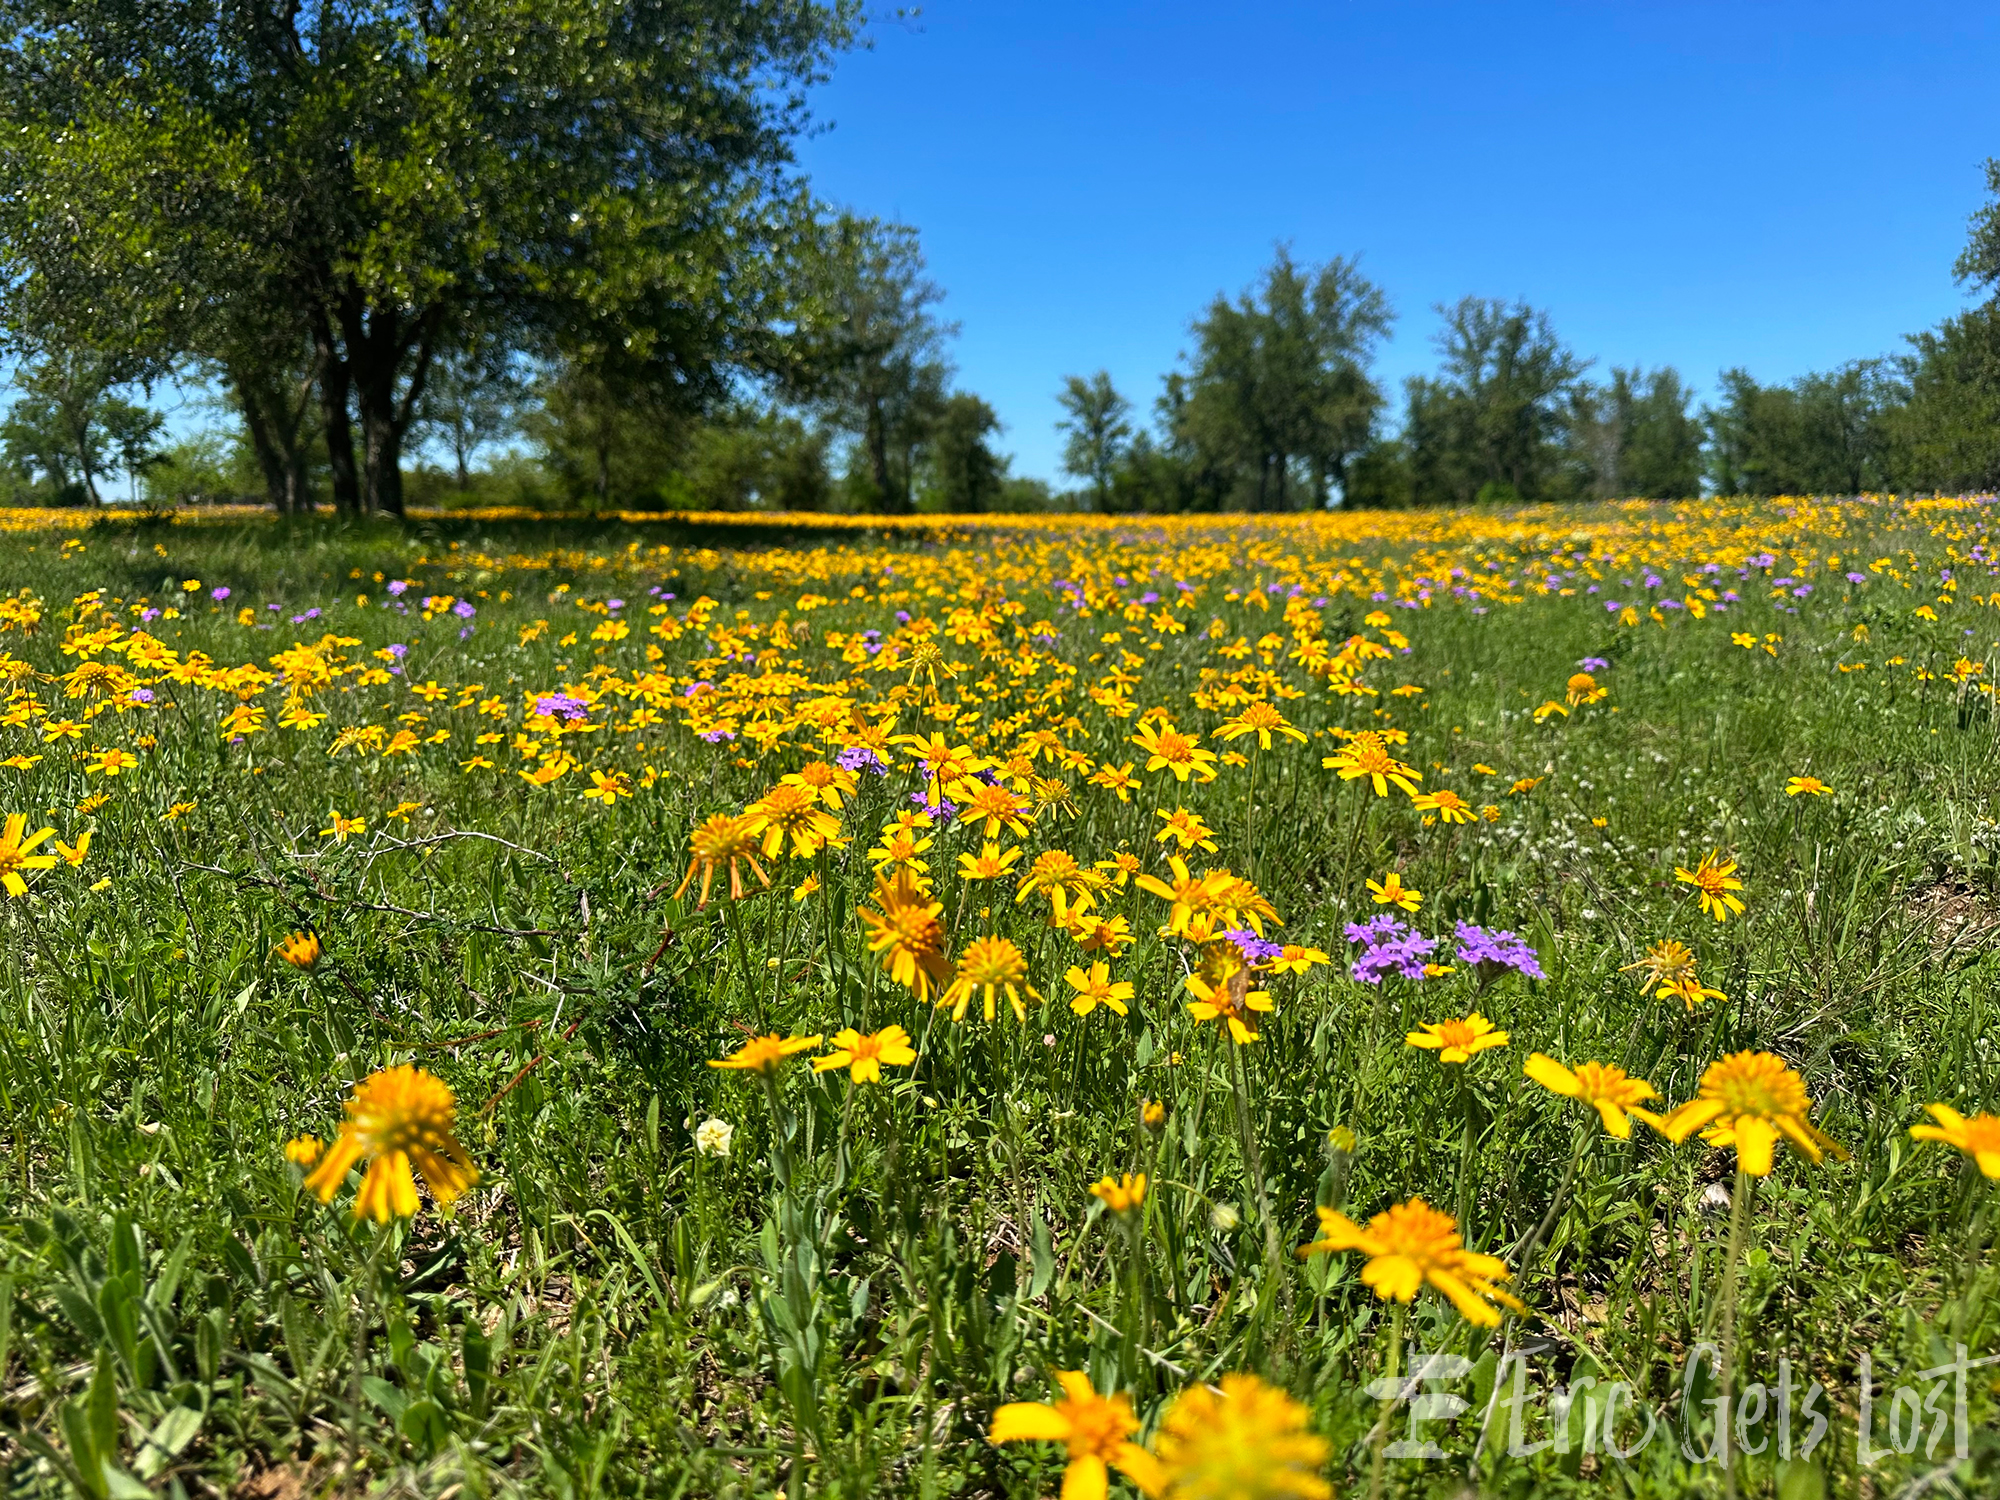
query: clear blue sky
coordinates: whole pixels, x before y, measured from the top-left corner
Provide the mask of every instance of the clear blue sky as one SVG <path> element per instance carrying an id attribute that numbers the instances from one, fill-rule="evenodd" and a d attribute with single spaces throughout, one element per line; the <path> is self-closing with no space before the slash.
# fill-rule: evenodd
<path id="1" fill-rule="evenodd" d="M 1529 299 L 1578 353 L 1609 364 L 1673 364 L 1705 393 L 1722 367 L 1739 363 L 1767 382 L 1901 347 L 1902 337 L 1967 305 L 1949 270 L 1983 192 L 1982 160 L 2000 154 L 2000 10 L 1975 3 L 1518 3 L 1446 4 L 1391 0 L 1228 4 L 934 0 L 914 25 L 874 24 L 874 50 L 847 55 L 814 102 L 823 129 L 799 153 L 822 197 L 916 226 L 956 322 L 959 382 L 997 407 L 1017 472 L 1057 479 L 1056 390 L 1063 375 L 1105 368 L 1143 410 L 1186 344 L 1186 324 L 1217 292 L 1245 287 L 1285 239 L 1302 261 L 1358 252 L 1401 316 L 1378 372 L 1390 385 L 1432 366 L 1433 304 L 1466 294 Z"/>

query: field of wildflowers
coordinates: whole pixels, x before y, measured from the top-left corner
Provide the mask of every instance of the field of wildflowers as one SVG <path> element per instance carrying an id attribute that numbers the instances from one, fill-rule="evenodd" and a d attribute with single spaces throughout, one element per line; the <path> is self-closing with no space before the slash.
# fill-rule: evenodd
<path id="1" fill-rule="evenodd" d="M 0 1459 L 16 1496 L 623 1495 L 1221 1496 L 1992 1493 L 2000 1466 L 1990 1203 L 2000 1158 L 1989 1000 L 1995 970 L 2000 580 L 1989 501 L 1855 499 L 1309 517 L 874 522 L 726 517 L 549 522 L 498 512 L 422 519 L 405 532 L 233 518 L 153 526 L 11 512 L 0 567 L 0 1172 Z"/>

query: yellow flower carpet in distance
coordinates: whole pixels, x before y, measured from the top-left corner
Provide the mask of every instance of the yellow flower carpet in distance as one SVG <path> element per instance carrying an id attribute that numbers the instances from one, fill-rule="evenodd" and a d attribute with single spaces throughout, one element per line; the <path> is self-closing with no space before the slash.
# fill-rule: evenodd
<path id="1" fill-rule="evenodd" d="M 839 516 L 431 512 L 401 531 L 217 509 L 154 519 L 0 510 L 0 924 L 12 957 L 0 1028 L 14 1218 L 0 1237 L 0 1408 L 25 1432 L 23 1482 L 119 1497 L 254 1472 L 337 1486 L 698 1493 L 1242 1496 L 1490 1492 L 1618 1478 L 1629 1494 L 1797 1492 L 1856 1472 L 1855 1387 L 2000 1348 L 1985 1180 L 2000 1173 L 1990 1052 L 2000 575 L 1990 499 L 1855 498 L 1277 516 Z M 1732 1429 L 1675 1403 L 1698 1347 L 1720 1399 L 1818 1380 L 1847 1436 L 1810 1456 L 1764 1407 Z M 1450 1461 L 1405 1444 L 1412 1370 L 1465 1376 L 1428 1430 Z M 1580 1374 L 1624 1390 L 1583 1443 L 1557 1397 Z M 1936 1459 L 1882 1428 L 1880 1483 Z"/>

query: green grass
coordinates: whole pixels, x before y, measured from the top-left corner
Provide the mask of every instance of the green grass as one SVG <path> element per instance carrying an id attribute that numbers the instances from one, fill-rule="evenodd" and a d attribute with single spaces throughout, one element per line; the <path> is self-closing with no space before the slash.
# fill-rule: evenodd
<path id="1" fill-rule="evenodd" d="M 1743 1460 L 1743 1494 L 1883 1494 L 1940 1470 L 1963 1494 L 1990 1492 L 2000 1465 L 1990 1370 L 1970 1379 L 1971 1455 L 1857 1457 L 1857 1363 L 1870 1356 L 1880 1448 L 1896 1384 L 2000 1333 L 1985 1256 L 1987 1184 L 1958 1153 L 1908 1138 L 1926 1103 L 1992 1107 L 1997 738 L 1988 696 L 1945 679 L 1961 654 L 1995 675 L 1979 508 L 1740 506 L 1381 521 L 970 532 L 880 540 L 434 520 L 412 533 L 313 524 L 11 535 L 0 584 L 46 602 L 38 630 L 0 633 L 44 711 L 0 732 L 0 811 L 94 839 L 81 866 L 30 872 L 26 899 L 0 901 L 0 1453 L 12 1493 L 627 1495 L 1044 1495 L 1060 1484 L 1061 1446 L 984 1441 L 998 1403 L 1052 1398 L 1054 1368 L 1130 1392 L 1148 1434 L 1178 1390 L 1251 1370 L 1308 1407 L 1338 1492 L 1365 1492 L 1389 1322 L 1351 1254 L 1298 1259 L 1321 1203 L 1364 1217 L 1415 1194 L 1456 1213 L 1476 1248 L 1511 1258 L 1558 1205 L 1515 1289 L 1532 1311 L 1489 1333 L 1428 1290 L 1409 1309 L 1405 1351 L 1465 1356 L 1469 1414 L 1436 1429 L 1448 1461 L 1388 1460 L 1390 1494 L 1722 1494 L 1724 1478 L 1665 1431 L 1634 1455 L 1474 1447 L 1501 1358 L 1524 1352 L 1527 1389 L 1621 1379 L 1678 1426 L 1687 1357 L 1720 1323 L 1730 1154 L 1648 1132 L 1618 1143 L 1521 1073 L 1528 1053 L 1620 1064 L 1678 1105 L 1725 1052 L 1772 1050 L 1805 1078 L 1816 1124 L 1853 1154 L 1817 1168 L 1783 1146 L 1748 1215 L 1737 1382 L 1821 1381 L 1829 1431 L 1810 1461 Z M 1185 803 L 1215 828 L 1220 852 L 1188 859 L 1250 875 L 1284 920 L 1272 936 L 1330 952 L 1334 964 L 1268 980 L 1276 1011 L 1241 1051 L 1185 1014 L 1187 945 L 1156 933 L 1166 904 L 1129 886 L 1099 896 L 1138 936 L 1112 969 L 1138 987 L 1129 1016 L 1070 1014 L 1064 972 L 1081 957 L 1038 899 L 960 883 L 956 857 L 984 841 L 955 823 L 927 855 L 957 955 L 984 925 L 1019 942 L 1040 1002 L 956 1025 L 889 980 L 862 946 L 870 846 L 919 781 L 902 765 L 840 813 L 850 845 L 817 861 L 766 861 L 774 886 L 737 904 L 674 899 L 699 820 L 739 809 L 815 754 L 808 729 L 707 744 L 682 723 L 687 683 L 798 665 L 792 711 L 845 677 L 877 703 L 911 676 L 844 661 L 826 633 L 899 632 L 896 611 L 931 621 L 997 753 L 1003 713 L 1142 779 L 1129 803 L 1073 774 L 1075 817 L 1046 813 L 1022 843 L 1097 860 L 1125 847 L 1163 874 L 1155 811 Z M 228 668 L 334 633 L 357 670 L 392 640 L 410 648 L 386 684 L 342 674 L 311 697 L 325 724 L 280 729 L 281 684 L 253 692 L 268 726 L 232 745 L 215 728 L 239 695 L 140 670 L 156 699 L 49 744 L 41 727 L 96 700 L 66 697 L 71 600 L 101 590 L 80 629 L 179 601 L 146 631 Z M 448 1082 L 479 1187 L 382 1232 L 304 1191 L 283 1142 L 333 1132 L 356 1081 L 407 1060 Z M 1244 767 L 1203 786 L 1145 774 L 1133 731 L 1085 691 L 1124 650 L 1140 658 L 1130 696 L 1225 749 L 1190 696 L 1269 630 L 1277 707 L 1316 738 L 1257 754 L 1255 791 Z M 1447 940 L 1457 918 L 1521 932 L 1549 977 L 1354 984 L 1341 925 L 1374 911 L 1362 884 L 1394 868 L 1425 896 L 1418 926 Z M 1365 668 L 1379 696 L 1338 697 L 1292 662 L 1282 605 L 1247 607 L 1252 578 L 1303 583 L 1333 644 L 1368 627 L 1369 590 L 1456 563 L 1500 586 L 1390 614 L 1411 648 Z M 896 1022 L 914 1033 L 921 1060 L 867 1086 L 790 1061 L 772 1104 L 753 1076 L 710 1069 L 756 1028 L 803 1035 Z M 524 705 L 597 669 L 664 675 L 653 724 L 618 730 L 648 698 L 606 696 L 552 786 L 518 776 Z M 1405 759 L 1499 818 L 1451 827 L 1321 769 L 1329 727 L 1406 729 Z M 1596 600 L 1512 586 L 1575 534 L 1613 599 L 1643 569 L 1748 596 L 1722 613 L 1624 624 Z M 1627 964 L 1674 937 L 1727 999 L 1694 1012 L 1646 996 Z M 1512 1037 L 1459 1069 L 1402 1043 L 1404 1031 L 1479 1007 Z M 1714 848 L 1741 862 L 1748 914 L 1717 925 L 1674 875 Z M 339 729 L 426 713 L 414 754 L 327 753 Z M 1137 1223 L 1101 1212 L 1088 1184 L 1139 1169 L 1153 1184 Z M 1535 721 L 1588 656 L 1609 699 Z M 310 925 L 326 949 L 312 973 L 277 960 L 274 945 Z M 703 595 L 717 602 L 707 632 L 648 634 Z M 988 609 L 991 652 L 947 633 L 952 610 Z M 736 1127 L 727 1157 L 698 1155 L 693 1131 L 712 1116 Z M 582 799 L 593 768 L 633 779 L 614 806 Z M 714 643 L 738 616 L 807 633 Z M 420 619 L 424 594 L 468 598 L 473 618 Z M 1780 614 L 1766 580 L 1795 574 L 1815 589 Z M 140 756 L 115 780 L 85 768 L 110 745 Z M 908 691 L 897 731 L 944 729 Z M 1192 580 L 1182 634 L 1150 622 Z M 1049 591 L 1056 578 L 1092 584 L 1087 612 Z M 334 810 L 368 825 L 344 842 L 322 835 Z M 1244 1160 L 1241 1099 L 1271 1215 Z M 1803 773 L 1834 795 L 1786 797 Z M 1765 545 L 1786 562 L 1737 572 Z M 1542 1399 L 1523 1433 L 1552 1436 Z"/>

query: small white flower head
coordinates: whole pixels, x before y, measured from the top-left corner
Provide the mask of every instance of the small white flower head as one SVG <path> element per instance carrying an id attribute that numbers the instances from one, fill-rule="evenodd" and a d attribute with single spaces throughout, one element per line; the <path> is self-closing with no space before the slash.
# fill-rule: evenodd
<path id="1" fill-rule="evenodd" d="M 1217 1232 L 1227 1233 L 1236 1229 L 1240 1222 L 1239 1211 L 1233 1203 L 1219 1202 L 1214 1205 L 1211 1215 L 1212 1226 Z"/>
<path id="2" fill-rule="evenodd" d="M 728 1158 L 735 1126 L 721 1119 L 711 1117 L 698 1126 L 694 1134 L 695 1145 L 700 1154 L 724 1158 Z"/>

